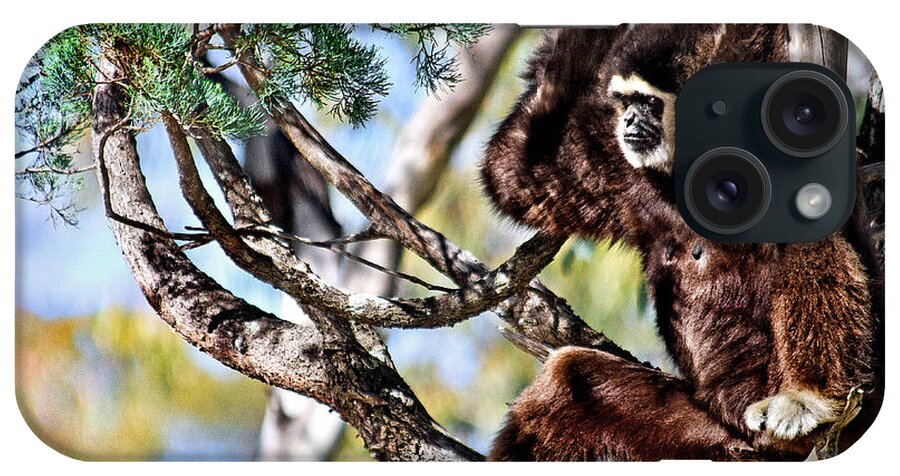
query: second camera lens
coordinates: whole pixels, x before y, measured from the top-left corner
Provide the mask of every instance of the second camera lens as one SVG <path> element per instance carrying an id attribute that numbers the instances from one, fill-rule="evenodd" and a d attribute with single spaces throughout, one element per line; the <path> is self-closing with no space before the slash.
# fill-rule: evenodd
<path id="1" fill-rule="evenodd" d="M 849 111 L 846 98 L 835 82 L 827 76 L 818 72 L 806 70 L 790 72 L 776 80 L 768 89 L 763 100 L 761 118 L 764 131 L 774 145 L 784 152 L 797 157 L 813 157 L 827 152 L 839 141 L 848 124 Z"/>

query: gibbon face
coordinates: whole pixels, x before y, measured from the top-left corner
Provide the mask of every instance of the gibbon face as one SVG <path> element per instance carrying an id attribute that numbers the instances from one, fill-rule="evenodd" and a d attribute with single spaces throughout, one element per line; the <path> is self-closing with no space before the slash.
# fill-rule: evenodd
<path id="1" fill-rule="evenodd" d="M 674 141 L 675 137 L 674 118 L 675 95 L 661 90 L 653 86 L 635 73 L 625 77 L 616 74 L 609 79 L 608 94 L 617 108 L 618 114 L 616 126 L 617 141 L 628 163 L 636 168 L 649 167 L 671 174 L 674 161 Z"/>
<path id="2" fill-rule="evenodd" d="M 605 96 L 615 104 L 619 113 L 615 119 L 616 139 L 627 162 L 635 168 L 651 168 L 671 175 L 674 164 L 675 99 L 682 86 L 695 72 L 712 62 L 754 60 L 753 54 L 757 49 L 751 40 L 754 32 L 744 32 L 737 26 L 734 33 L 742 42 L 741 48 L 720 49 L 727 31 L 724 25 L 647 25 L 630 28 L 611 48 L 611 52 L 604 61 L 601 72 L 601 85 L 605 86 Z M 743 58 L 731 54 L 745 54 Z"/>

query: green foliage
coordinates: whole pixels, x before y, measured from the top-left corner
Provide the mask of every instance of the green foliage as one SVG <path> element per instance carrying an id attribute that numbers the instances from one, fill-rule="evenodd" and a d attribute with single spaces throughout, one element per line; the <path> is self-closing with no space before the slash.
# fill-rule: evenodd
<path id="1" fill-rule="evenodd" d="M 71 166 L 73 150 L 88 126 L 92 81 L 88 57 L 89 45 L 76 29 L 68 29 L 54 37 L 38 52 L 25 69 L 16 96 L 15 107 L 17 140 L 32 152 L 22 156 L 27 162 L 25 166 L 38 169 L 67 169 Z M 82 178 L 43 171 L 17 175 L 17 197 L 49 206 L 53 220 L 75 225 L 78 209 L 70 195 L 82 187 Z"/>
<path id="2" fill-rule="evenodd" d="M 374 46 L 366 46 L 351 37 L 353 27 L 339 24 L 297 25 L 267 25 L 250 25 L 246 32 L 251 45 L 259 50 L 270 65 L 266 86 L 261 96 L 266 104 L 282 99 L 309 100 L 319 108 L 330 106 L 330 113 L 337 118 L 345 118 L 354 125 L 360 125 L 373 115 L 377 105 L 376 96 L 386 96 L 390 85 L 384 66 L 384 61 Z"/>
<path id="3" fill-rule="evenodd" d="M 217 137 L 248 138 L 264 131 L 261 112 L 257 107 L 243 108 L 216 83 L 203 74 L 189 54 L 191 37 L 184 26 L 171 24 L 126 24 L 91 27 L 99 42 L 111 45 L 119 44 L 127 52 L 120 62 L 128 81 L 124 83 L 131 101 L 130 115 L 135 124 L 156 122 L 160 113 L 172 113 L 185 128 L 203 127 Z"/>
<path id="4" fill-rule="evenodd" d="M 75 225 L 78 211 L 72 194 L 81 189 L 83 182 L 79 175 L 60 173 L 72 168 L 77 145 L 90 125 L 91 99 L 97 84 L 114 80 L 123 85 L 128 96 L 127 113 L 135 126 L 151 126 L 163 112 L 173 113 L 187 127 L 202 125 L 216 136 L 242 138 L 263 132 L 262 115 L 259 108 L 242 108 L 216 83 L 204 76 L 187 54 L 190 37 L 185 27 L 177 25 L 126 24 L 98 25 L 71 27 L 51 39 L 34 57 L 27 67 L 16 96 L 16 123 L 20 149 L 18 170 L 35 169 L 40 171 L 17 174 L 17 195 L 21 198 L 50 206 L 51 218 Z M 97 69 L 101 48 L 113 45 L 126 52 L 118 61 L 124 72 L 121 78 L 104 78 Z"/>
<path id="5" fill-rule="evenodd" d="M 360 126 L 373 116 L 378 106 L 379 98 L 387 95 L 390 85 L 383 58 L 376 47 L 364 44 L 353 36 L 357 25 L 328 24 L 294 25 L 281 24 L 246 25 L 239 48 L 252 50 L 261 55 L 268 66 L 267 81 L 261 96 L 265 105 L 274 106 L 285 100 L 309 101 L 321 109 L 327 107 L 330 114 L 339 119 L 345 119 L 355 126 Z M 372 29 L 399 36 L 414 38 L 418 48 L 413 60 L 416 66 L 416 87 L 425 87 L 432 93 L 444 85 L 451 88 L 460 81 L 456 60 L 450 45 L 466 47 L 490 30 L 488 25 L 474 24 L 408 24 L 404 25 L 372 25 Z"/>
<path id="6" fill-rule="evenodd" d="M 222 429 L 219 437 L 236 432 L 244 437 L 242 450 L 231 447 L 219 451 L 246 451 L 256 445 L 255 437 L 265 406 L 264 385 L 229 372 L 223 376 L 211 375 L 196 359 L 195 351 L 157 319 L 113 310 L 99 315 L 48 322 L 20 313 L 17 317 L 17 395 L 30 423 L 59 448 L 82 457 L 144 459 L 158 457 L 172 437 L 165 430 L 183 420 Z M 500 425 L 509 403 L 533 380 L 539 362 L 512 346 L 483 322 L 487 315 L 444 330 L 393 330 L 388 335 L 388 348 L 395 349 L 394 333 L 415 333 L 417 338 L 444 331 L 463 335 L 475 349 L 463 364 L 477 366 L 473 377 L 464 383 L 448 384 L 435 367 L 441 352 L 425 352 L 399 370 L 433 417 L 449 431 L 482 451 Z M 566 299 L 588 323 L 643 358 L 665 366 L 664 353 L 652 321 L 637 253 L 623 247 L 572 239 L 540 277 L 548 287 Z M 475 153 L 458 153 L 453 162 L 460 167 L 447 171 L 437 195 L 418 217 L 494 267 L 511 255 L 513 244 L 524 240 L 527 233 L 495 215 L 476 185 Z M 130 51 L 147 60 L 134 70 L 138 79 L 160 74 L 193 75 L 204 84 L 211 83 L 184 57 L 186 29 L 170 26 L 106 25 L 78 34 L 85 38 L 141 38 L 128 42 Z M 523 89 L 516 74 L 541 34 L 537 30 L 526 34 L 503 65 L 466 141 L 482 145 Z M 321 92 L 334 85 L 330 96 L 320 95 L 317 103 L 301 90 L 283 91 L 290 83 L 269 85 L 270 100 L 308 100 L 328 110 L 344 99 L 343 82 L 335 77 L 317 85 Z M 157 108 L 177 109 L 179 98 L 167 96 L 145 80 L 131 94 L 138 114 L 150 121 Z M 256 48 L 268 67 L 275 68 L 267 37 L 284 26 L 246 27 L 238 48 Z M 341 460 L 370 459 L 354 429 L 348 428 L 332 457 Z M 403 270 L 435 283 L 452 284 L 427 264 L 408 252 L 402 259 Z M 321 58 L 341 54 L 364 55 L 373 48 L 332 37 L 326 53 L 305 53 Z M 419 42 L 415 25 L 374 26 L 375 30 L 406 37 L 414 46 Z M 184 107 L 177 114 L 201 124 L 212 119 L 209 113 Z M 198 444 L 216 448 L 220 441 L 207 441 L 207 434 L 196 434 Z M 206 102 L 214 105 L 217 91 L 202 92 Z M 408 287 L 401 294 L 425 294 L 420 288 Z M 350 27 L 331 28 L 331 32 L 342 31 L 352 40 Z M 201 87 L 187 86 L 184 94 L 199 94 Z M 98 43 L 88 43 L 86 51 L 93 52 Z M 445 343 L 435 340 L 435 350 Z M 447 40 L 436 32 L 436 41 Z M 219 457 L 237 457 L 233 452 Z"/>
<path id="7" fill-rule="evenodd" d="M 73 124 L 83 124 L 89 116 L 93 78 L 90 56 L 90 44 L 85 36 L 81 34 L 77 27 L 62 32 L 49 41 L 38 57 L 41 71 L 40 95 L 46 112 L 59 114 L 58 121 Z M 57 130 L 63 124 L 54 124 Z"/>
<path id="8" fill-rule="evenodd" d="M 377 29 L 390 33 L 408 37 L 413 37 L 417 46 L 417 51 L 414 60 L 416 67 L 416 87 L 425 87 L 432 92 L 436 91 L 443 85 L 451 87 L 458 83 L 460 79 L 456 61 L 451 54 L 451 43 L 465 47 L 472 44 L 480 37 L 488 32 L 491 26 L 484 24 L 394 24 L 392 25 L 373 25 L 373 29 Z"/>

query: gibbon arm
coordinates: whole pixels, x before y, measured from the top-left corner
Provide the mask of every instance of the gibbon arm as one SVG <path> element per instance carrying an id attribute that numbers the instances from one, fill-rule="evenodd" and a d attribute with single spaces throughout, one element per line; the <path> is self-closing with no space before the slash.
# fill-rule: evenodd
<path id="1" fill-rule="evenodd" d="M 745 419 L 751 430 L 766 431 L 779 439 L 791 439 L 810 433 L 821 424 L 833 421 L 840 416 L 847 396 L 856 387 L 871 388 L 873 383 L 873 321 L 866 275 L 856 253 L 839 234 L 817 242 L 786 245 L 773 279 L 772 318 L 772 339 L 774 347 L 772 378 L 777 379 L 778 393 L 750 406 L 745 413 Z"/>

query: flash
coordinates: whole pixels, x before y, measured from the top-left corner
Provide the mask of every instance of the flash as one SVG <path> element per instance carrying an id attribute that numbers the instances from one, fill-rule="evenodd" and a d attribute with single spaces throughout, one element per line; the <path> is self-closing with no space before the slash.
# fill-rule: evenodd
<path id="1" fill-rule="evenodd" d="M 811 183 L 804 186 L 796 193 L 795 204 L 798 211 L 802 216 L 808 219 L 815 220 L 821 218 L 830 210 L 832 202 L 832 198 L 828 189 L 823 185 L 816 183 Z"/>

